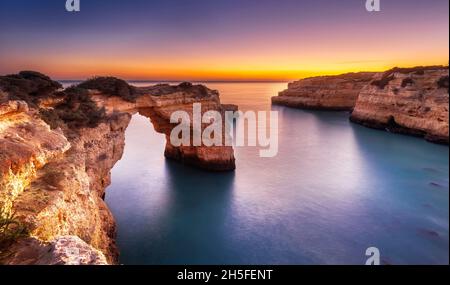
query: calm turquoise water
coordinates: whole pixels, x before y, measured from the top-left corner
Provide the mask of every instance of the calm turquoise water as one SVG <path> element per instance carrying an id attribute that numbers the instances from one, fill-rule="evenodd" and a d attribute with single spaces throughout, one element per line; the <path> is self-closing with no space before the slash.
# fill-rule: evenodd
<path id="1" fill-rule="evenodd" d="M 112 170 L 112 184 L 107 190 L 106 200 L 118 223 L 118 243 L 121 253 L 121 263 L 128 264 L 364 264 L 366 247 L 375 246 L 380 249 L 383 262 L 391 264 L 449 264 L 449 147 L 427 143 L 420 139 L 373 130 L 349 123 L 346 112 L 314 112 L 271 106 L 270 97 L 285 88 L 287 84 L 271 83 L 211 83 L 207 86 L 220 90 L 223 103 L 237 103 L 241 110 L 279 110 L 279 154 L 273 158 L 259 158 L 257 148 L 236 148 L 237 170 L 231 173 L 210 173 L 166 160 L 163 155 L 165 140 L 164 136 L 155 132 L 149 120 L 138 115 L 134 116 L 126 134 L 125 154 Z"/>

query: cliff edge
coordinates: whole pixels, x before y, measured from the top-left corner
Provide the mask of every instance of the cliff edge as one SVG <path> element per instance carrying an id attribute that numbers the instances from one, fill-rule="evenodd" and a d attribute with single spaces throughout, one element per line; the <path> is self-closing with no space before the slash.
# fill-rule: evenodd
<path id="1" fill-rule="evenodd" d="M 289 89 L 279 92 L 278 96 L 272 97 L 272 103 L 274 104 L 297 108 L 321 110 L 348 111 L 352 110 L 355 105 L 360 90 L 371 81 L 375 73 L 363 72 L 359 73 L 350 73 L 333 76 L 323 76 L 307 78 L 287 84 Z"/>
<path id="2" fill-rule="evenodd" d="M 449 72 L 448 67 L 417 67 L 415 68 L 396 68 L 376 75 L 373 81 L 364 87 L 359 94 L 355 107 L 350 118 L 351 121 L 371 128 L 384 129 L 392 132 L 420 136 L 432 142 L 449 144 Z"/>
<path id="3" fill-rule="evenodd" d="M 322 76 L 303 79 L 289 84 L 288 89 L 280 92 L 278 96 L 272 97 L 272 103 L 292 107 L 304 109 L 329 110 L 342 110 L 351 111 L 350 121 L 372 128 L 385 130 L 395 133 L 399 133 L 423 137 L 431 142 L 449 144 L 449 68 L 444 66 L 420 66 L 411 68 L 396 68 L 380 73 L 349 73 L 336 76 Z"/>
<path id="4" fill-rule="evenodd" d="M 185 83 L 178 85 L 159 85 L 143 88 L 136 88 L 117 78 L 97 77 L 65 89 L 57 82 L 38 72 L 26 71 L 14 75 L 0 76 L 0 264 L 118 264 L 119 253 L 115 243 L 116 229 L 114 218 L 104 201 L 105 189 L 110 183 L 110 170 L 122 156 L 125 144 L 125 131 L 133 114 L 138 113 L 147 116 L 157 131 L 168 136 L 175 125 L 170 123 L 170 114 L 176 110 L 192 110 L 193 103 L 202 103 L 202 113 L 211 110 L 223 111 L 218 92 L 202 86 Z M 233 147 L 182 146 L 173 148 L 168 142 L 164 156 L 181 162 L 216 171 L 227 171 L 236 168 Z"/>

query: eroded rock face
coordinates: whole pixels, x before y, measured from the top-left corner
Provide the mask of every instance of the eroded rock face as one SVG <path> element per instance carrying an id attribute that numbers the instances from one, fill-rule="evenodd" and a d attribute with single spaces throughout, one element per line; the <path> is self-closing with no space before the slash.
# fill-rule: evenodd
<path id="1" fill-rule="evenodd" d="M 222 112 L 227 109 L 237 109 L 237 106 L 224 106 L 220 103 L 219 94 L 215 91 L 202 87 L 189 85 L 187 90 L 167 85 L 156 85 L 158 86 L 145 88 L 138 88 L 141 95 L 137 98 L 136 102 L 127 102 L 117 97 L 107 97 L 100 93 L 93 93 L 93 97 L 99 106 L 105 107 L 110 113 L 119 112 L 127 112 L 131 114 L 138 112 L 142 115 L 148 117 L 152 123 L 156 131 L 166 135 L 166 148 L 164 154 L 167 158 L 173 159 L 208 170 L 217 171 L 227 171 L 235 169 L 234 149 L 230 146 L 183 146 L 175 147 L 170 142 L 170 135 L 171 131 L 177 124 L 170 124 L 170 117 L 173 112 L 178 111 L 184 111 L 188 113 L 192 122 L 192 112 L 194 103 L 201 103 L 202 109 L 202 114 L 211 110 Z"/>
<path id="2" fill-rule="evenodd" d="M 449 119 L 448 68 L 435 68 L 395 70 L 377 74 L 372 83 L 365 86 L 360 93 L 350 120 L 372 128 L 383 129 L 393 132 L 422 136 L 428 140 L 434 142 L 448 144 L 449 140 Z"/>
<path id="3" fill-rule="evenodd" d="M 170 124 L 170 114 L 176 110 L 185 110 L 191 113 L 193 103 L 202 103 L 202 112 L 213 110 L 224 111 L 217 92 L 202 86 L 195 86 L 187 83 L 177 86 L 160 85 L 152 87 L 132 89 L 136 100 L 130 100 L 130 93 L 124 98 L 94 90 L 73 90 L 45 96 L 44 92 L 50 92 L 48 88 L 37 98 L 26 93 L 22 85 L 38 75 L 39 85 L 30 82 L 31 86 L 43 86 L 50 82 L 49 88 L 55 88 L 55 84 L 48 78 L 38 73 L 28 72 L 20 76 L 20 89 L 15 88 L 15 76 L 7 79 L 7 89 L 18 92 L 14 95 L 2 91 L 0 109 L 0 213 L 15 213 L 14 218 L 28 229 L 29 237 L 20 238 L 6 249 L 0 248 L 0 263 L 13 264 L 114 264 L 118 262 L 118 250 L 115 243 L 116 230 L 115 221 L 104 201 L 105 189 L 110 183 L 110 170 L 122 156 L 125 144 L 125 131 L 133 114 L 138 112 L 148 117 L 157 131 L 168 135 L 175 124 Z M 172 147 L 168 142 L 165 153 L 167 157 L 212 170 L 234 170 L 234 155 L 232 147 Z M 18 95 L 32 102 L 31 107 L 26 102 L 14 100 Z M 85 120 L 86 115 L 96 116 L 94 120 Z M 108 88 L 114 91 L 117 84 L 109 84 Z M 52 124 L 53 130 L 41 118 Z M 90 82 L 94 87 L 98 81 Z M 51 111 L 58 106 L 58 112 Z M 101 106 L 107 110 L 100 112 Z"/>
<path id="4" fill-rule="evenodd" d="M 27 103 L 20 101 L 8 101 L 0 105 L 0 213 L 7 214 L 11 212 L 12 206 L 14 201 L 24 190 L 36 176 L 38 170 L 52 160 L 60 156 L 70 148 L 70 144 L 61 131 L 53 130 L 35 114 L 28 109 Z"/>
<path id="5" fill-rule="evenodd" d="M 352 110 L 355 105 L 360 90 L 369 83 L 374 75 L 374 73 L 360 72 L 362 73 L 351 73 L 334 76 L 324 76 L 307 78 L 289 84 L 288 89 L 280 92 L 278 96 L 272 98 L 272 103 L 275 104 L 298 108 L 325 110 Z"/>
<path id="6" fill-rule="evenodd" d="M 34 238 L 30 238 L 24 239 L 14 245 L 13 254 L 8 258 L 8 262 L 5 264 L 18 265 L 107 265 L 108 263 L 103 253 L 89 245 L 77 236 L 61 236 L 47 244 Z"/>

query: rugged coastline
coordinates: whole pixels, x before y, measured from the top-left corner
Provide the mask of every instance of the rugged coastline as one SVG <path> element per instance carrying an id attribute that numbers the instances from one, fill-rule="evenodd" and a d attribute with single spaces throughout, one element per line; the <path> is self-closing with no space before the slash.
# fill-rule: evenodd
<path id="1" fill-rule="evenodd" d="M 377 75 L 372 82 L 364 87 L 359 94 L 355 107 L 350 117 L 351 121 L 368 127 L 385 130 L 396 133 L 400 133 L 422 137 L 431 142 L 445 144 L 449 143 L 449 72 L 448 67 L 420 67 L 418 68 L 396 68 Z"/>
<path id="2" fill-rule="evenodd" d="M 359 73 L 350 73 L 333 76 L 326 76 L 312 77 L 293 82 L 288 84 L 288 89 L 279 92 L 278 96 L 272 97 L 272 104 L 281 105 L 297 108 L 317 110 L 348 111 L 352 110 L 356 103 L 360 90 L 371 81 L 375 73 L 365 72 Z"/>
<path id="3" fill-rule="evenodd" d="M 323 76 L 303 79 L 289 84 L 288 89 L 280 92 L 278 96 L 272 98 L 272 103 L 296 108 L 339 111 L 351 111 L 350 121 L 369 127 L 399 133 L 423 137 L 430 142 L 449 144 L 449 115 L 448 111 L 449 97 L 448 89 L 449 83 L 449 71 L 447 66 L 428 66 L 426 67 L 402 68 L 396 68 L 380 73 L 352 73 L 335 76 Z"/>
<path id="4" fill-rule="evenodd" d="M 60 84 L 37 72 L 22 72 L 18 74 L 0 77 L 0 193 L 0 217 L 6 226 L 2 228 L 0 242 L 0 262 L 6 264 L 116 264 L 118 260 L 118 250 L 115 244 L 115 221 L 104 201 L 105 190 L 110 182 L 110 172 L 115 163 L 122 157 L 125 141 L 125 131 L 133 114 L 139 113 L 149 118 L 156 130 L 168 136 L 173 125 L 168 121 L 173 110 L 190 110 L 193 103 L 202 102 L 202 112 L 210 110 L 223 110 L 218 92 L 199 85 L 184 83 L 176 86 L 160 85 L 144 88 L 136 88 L 117 78 L 95 78 L 64 90 Z M 233 147 L 184 147 L 173 147 L 168 142 L 164 155 L 184 163 L 216 171 L 229 171 L 235 168 Z"/>

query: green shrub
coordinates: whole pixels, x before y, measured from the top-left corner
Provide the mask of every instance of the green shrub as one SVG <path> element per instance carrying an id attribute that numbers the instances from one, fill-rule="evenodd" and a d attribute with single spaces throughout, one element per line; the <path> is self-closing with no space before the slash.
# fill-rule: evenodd
<path id="1" fill-rule="evenodd" d="M 16 218 L 14 213 L 8 213 L 0 212 L 0 256 L 4 254 L 6 249 L 18 239 L 18 238 L 27 236 L 29 233 L 28 228 L 21 222 Z"/>
<path id="2" fill-rule="evenodd" d="M 64 121 L 60 118 L 57 111 L 54 110 L 56 109 L 40 109 L 39 111 L 41 119 L 45 121 L 51 128 L 51 129 L 55 129 L 64 125 Z"/>
<path id="3" fill-rule="evenodd" d="M 89 95 L 88 90 L 75 86 L 71 86 L 58 94 L 58 96 L 63 96 L 64 100 L 52 109 L 40 109 L 40 113 L 41 117 L 46 123 L 50 125 L 52 129 L 66 125 L 70 128 L 76 128 L 87 127 L 94 128 L 105 118 L 106 112 L 104 108 L 99 108 Z"/>
<path id="4" fill-rule="evenodd" d="M 193 85 L 192 83 L 188 82 L 184 82 L 177 85 L 176 86 L 165 84 L 159 84 L 145 89 L 154 96 L 160 96 L 174 93 L 179 92 L 184 92 L 194 94 L 195 97 L 205 97 L 209 95 L 209 90 L 206 86 L 202 85 Z"/>
<path id="5" fill-rule="evenodd" d="M 131 102 L 135 102 L 135 101 L 139 94 L 138 90 L 134 87 L 130 85 L 125 81 L 114 77 L 95 77 L 81 83 L 77 86 L 78 88 L 96 90 L 100 91 L 106 95 L 119 97 L 127 101 Z"/>
<path id="6" fill-rule="evenodd" d="M 63 86 L 59 83 L 52 80 L 47 76 L 35 71 L 21 71 L 19 74 L 0 76 L 0 89 L 8 93 L 11 100 L 22 100 L 27 102 L 31 107 L 35 107 L 40 97 L 52 96 L 54 92 Z"/>
<path id="7" fill-rule="evenodd" d="M 438 70 L 448 69 L 448 66 L 434 65 L 436 66 L 419 66 L 408 68 L 403 68 L 395 67 L 385 72 L 385 74 L 389 74 L 398 73 L 406 74 L 413 73 L 417 75 L 424 75 L 425 71 Z"/>
<path id="8" fill-rule="evenodd" d="M 396 73 L 400 73 L 405 74 L 413 73 L 417 75 L 424 75 L 426 70 L 427 71 L 434 70 L 439 70 L 448 69 L 448 66 L 418 66 L 414 67 L 408 68 L 403 68 L 395 67 L 391 69 L 384 72 L 380 80 L 375 80 L 371 82 L 371 85 L 376 86 L 377 86 L 381 89 L 384 89 L 389 83 L 391 81 L 395 78 L 394 74 Z M 401 87 L 407 87 L 405 86 L 407 85 L 403 86 L 403 82 Z"/>

